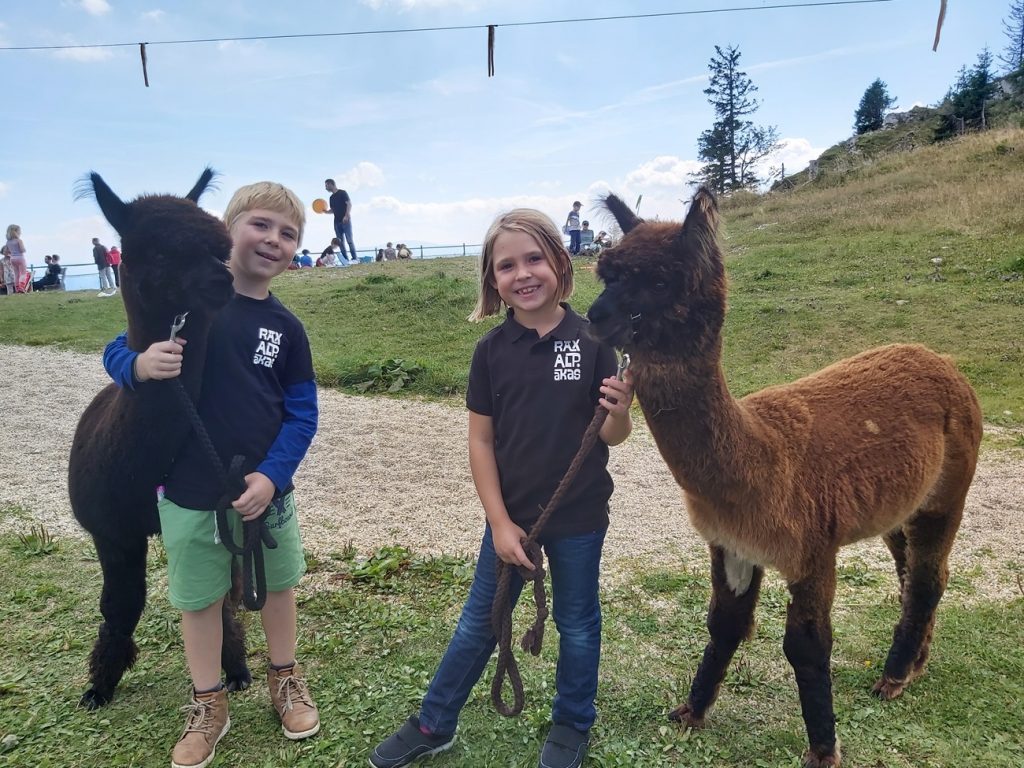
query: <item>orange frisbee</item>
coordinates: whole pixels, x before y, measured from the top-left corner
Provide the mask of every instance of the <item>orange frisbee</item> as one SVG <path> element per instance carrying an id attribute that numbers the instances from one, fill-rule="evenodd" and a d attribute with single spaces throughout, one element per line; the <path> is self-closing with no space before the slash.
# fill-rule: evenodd
<path id="1" fill-rule="evenodd" d="M 312 208 L 314 212 L 319 213 L 324 213 L 327 209 L 327 202 L 321 198 L 317 198 L 312 201 Z"/>

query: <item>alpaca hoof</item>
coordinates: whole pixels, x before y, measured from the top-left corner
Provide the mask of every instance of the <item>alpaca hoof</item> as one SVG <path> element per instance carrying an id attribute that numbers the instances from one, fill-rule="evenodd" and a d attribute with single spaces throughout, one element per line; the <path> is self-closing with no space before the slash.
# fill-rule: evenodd
<path id="1" fill-rule="evenodd" d="M 841 755 L 837 746 L 832 753 L 821 755 L 809 749 L 803 756 L 803 768 L 838 768 L 841 764 Z"/>
<path id="2" fill-rule="evenodd" d="M 234 692 L 247 690 L 252 685 L 252 677 L 248 668 L 243 668 L 240 673 L 226 674 L 225 682 L 228 692 Z"/>
<path id="3" fill-rule="evenodd" d="M 678 707 L 669 713 L 669 719 L 673 721 L 681 724 L 688 728 L 699 729 L 703 728 L 705 724 L 705 718 L 695 715 L 688 704 L 683 704 Z"/>
<path id="4" fill-rule="evenodd" d="M 883 700 L 891 700 L 900 696 L 907 684 L 907 681 L 900 681 L 894 680 L 886 676 L 882 676 L 873 686 L 872 691 L 876 696 Z"/>
<path id="5" fill-rule="evenodd" d="M 79 702 L 79 706 L 89 711 L 93 711 L 109 703 L 112 699 L 112 695 L 105 695 L 94 688 L 89 688 L 83 694 Z"/>

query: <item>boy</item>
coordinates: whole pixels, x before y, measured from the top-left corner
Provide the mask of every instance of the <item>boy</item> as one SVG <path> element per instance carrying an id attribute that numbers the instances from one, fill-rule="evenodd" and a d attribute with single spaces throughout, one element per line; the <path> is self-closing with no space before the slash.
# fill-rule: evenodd
<path id="1" fill-rule="evenodd" d="M 246 490 L 232 502 L 231 528 L 266 514 L 266 523 L 279 547 L 264 551 L 268 592 L 261 616 L 270 655 L 268 677 L 271 698 L 288 739 L 302 739 L 319 732 L 319 715 L 296 660 L 296 605 L 293 589 L 306 569 L 292 494 L 292 477 L 316 432 L 318 411 L 310 348 L 302 323 L 269 292 L 270 281 L 287 269 L 301 240 L 305 221 L 302 202 L 288 189 L 277 183 L 261 182 L 238 189 L 223 214 L 233 242 L 229 263 L 237 296 L 217 315 L 209 333 L 208 360 L 198 410 L 225 467 L 237 453 L 246 457 L 243 469 Z M 220 544 L 213 511 L 222 493 L 195 433 L 191 435 L 166 478 L 159 508 L 164 545 L 167 553 L 170 602 L 182 611 L 182 635 L 193 688 L 185 728 L 172 753 L 172 768 L 203 768 L 213 760 L 216 745 L 229 728 L 227 692 L 220 678 L 221 606 L 230 586 L 230 553 Z M 107 346 L 103 364 L 117 384 L 134 388 L 150 380 L 174 378 L 180 374 L 184 339 L 156 342 L 140 355 L 128 349 L 124 333 Z"/>
<path id="2" fill-rule="evenodd" d="M 570 244 L 568 250 L 570 254 L 577 255 L 580 250 L 580 211 L 583 204 L 579 201 L 573 201 L 572 210 L 568 213 L 563 231 L 570 235 Z"/>

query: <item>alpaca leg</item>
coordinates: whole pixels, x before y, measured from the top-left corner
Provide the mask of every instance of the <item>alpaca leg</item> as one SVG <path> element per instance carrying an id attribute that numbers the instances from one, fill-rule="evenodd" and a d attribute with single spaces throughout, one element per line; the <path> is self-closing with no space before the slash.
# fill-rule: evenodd
<path id="1" fill-rule="evenodd" d="M 898 528 L 882 536 L 883 540 L 892 555 L 894 559 L 900 587 L 900 594 L 902 595 L 905 583 L 906 567 L 907 563 L 906 554 L 906 536 L 902 528 Z"/>
<path id="2" fill-rule="evenodd" d="M 223 603 L 222 609 L 223 639 L 221 658 L 221 665 L 225 675 L 225 683 L 229 691 L 238 691 L 247 689 L 252 684 L 252 676 L 247 664 L 245 637 L 244 629 L 238 620 L 237 613 L 241 598 L 241 572 L 235 557 L 232 562 L 232 587 Z"/>
<path id="3" fill-rule="evenodd" d="M 924 510 L 904 526 L 907 543 L 907 559 L 905 581 L 901 594 L 902 613 L 893 635 L 893 642 L 886 661 L 883 675 L 873 687 L 873 693 L 884 699 L 893 699 L 900 695 L 909 683 L 924 672 L 929 654 L 937 606 L 948 581 L 948 555 L 962 516 L 962 498 L 959 507 L 953 515 L 937 515 Z"/>
<path id="4" fill-rule="evenodd" d="M 133 640 L 133 635 L 144 608 L 146 596 L 146 567 L 147 539 L 141 538 L 127 547 L 105 540 L 93 538 L 104 577 L 99 610 L 104 618 L 90 657 L 90 686 L 81 697 L 80 706 L 92 710 L 111 702 L 114 691 L 125 671 L 133 665 L 137 656 L 137 648 Z"/>
<path id="5" fill-rule="evenodd" d="M 792 600 L 788 607 L 784 651 L 794 671 L 798 687 L 802 713 L 810 747 L 804 756 L 804 768 L 822 768 L 840 765 L 840 754 L 836 740 L 830 673 L 830 658 L 832 646 L 832 632 L 830 614 L 835 591 L 835 567 L 833 558 L 828 567 L 801 581 L 789 585 Z"/>
<path id="6" fill-rule="evenodd" d="M 687 702 L 674 709 L 669 715 L 671 719 L 692 727 L 703 727 L 705 715 L 716 699 L 727 668 L 739 644 L 751 635 L 754 625 L 754 611 L 758 598 L 763 569 L 756 566 L 750 566 L 749 581 L 738 583 L 733 575 L 730 587 L 730 575 L 727 571 L 727 562 L 734 565 L 740 562 L 720 548 L 711 546 L 712 572 L 712 594 L 707 621 L 710 638 L 692 684 Z"/>

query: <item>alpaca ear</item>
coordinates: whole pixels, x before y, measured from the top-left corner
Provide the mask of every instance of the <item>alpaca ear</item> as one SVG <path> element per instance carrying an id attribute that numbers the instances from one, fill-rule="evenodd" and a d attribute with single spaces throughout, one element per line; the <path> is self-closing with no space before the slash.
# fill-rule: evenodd
<path id="1" fill-rule="evenodd" d="M 679 239 L 682 251 L 700 259 L 702 267 L 709 267 L 714 259 L 719 218 L 718 207 L 716 197 L 708 187 L 702 185 L 694 195 L 688 212 L 679 235 Z"/>
<path id="2" fill-rule="evenodd" d="M 609 194 L 603 199 L 603 203 L 606 208 L 614 217 L 623 234 L 627 234 L 631 230 L 643 222 L 629 207 L 626 203 L 614 194 Z"/>
<path id="3" fill-rule="evenodd" d="M 203 172 L 191 190 L 187 193 L 185 197 L 197 204 L 201 195 L 209 187 L 211 182 L 214 177 L 215 173 L 212 168 L 207 167 Z"/>
<path id="4" fill-rule="evenodd" d="M 128 206 L 113 192 L 100 175 L 95 172 L 91 172 L 76 185 L 75 198 L 91 197 L 95 198 L 105 218 L 118 233 L 122 234 L 129 218 Z"/>

